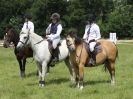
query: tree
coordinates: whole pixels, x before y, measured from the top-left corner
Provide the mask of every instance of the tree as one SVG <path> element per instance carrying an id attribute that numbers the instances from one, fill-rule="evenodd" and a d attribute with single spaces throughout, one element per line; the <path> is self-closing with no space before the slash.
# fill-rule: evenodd
<path id="1" fill-rule="evenodd" d="M 119 38 L 123 38 L 127 37 L 129 38 L 133 36 L 133 27 L 132 29 L 133 25 L 133 13 L 131 13 L 132 6 L 131 5 L 127 5 L 125 6 L 121 6 L 113 11 L 109 16 L 107 26 L 108 33 L 112 32 L 116 32 L 118 37 Z"/>

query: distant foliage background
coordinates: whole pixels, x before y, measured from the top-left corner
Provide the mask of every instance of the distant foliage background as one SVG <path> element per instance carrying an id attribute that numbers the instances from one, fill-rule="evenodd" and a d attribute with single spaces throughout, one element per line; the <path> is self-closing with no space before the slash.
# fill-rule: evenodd
<path id="1" fill-rule="evenodd" d="M 133 0 L 69 0 L 69 2 L 66 1 L 68 0 L 0 0 L 0 39 L 2 39 L 4 34 L 4 30 L 6 25 L 9 24 L 13 25 L 16 29 L 16 30 L 20 31 L 22 27 L 24 22 L 24 18 L 23 18 L 25 13 L 30 13 L 33 17 L 32 21 L 34 22 L 35 26 L 35 32 L 40 35 L 44 35 L 45 31 L 46 28 L 50 22 L 50 17 L 52 13 L 57 12 L 61 15 L 61 21 L 63 25 L 64 32 L 62 34 L 68 33 L 66 31 L 71 28 L 76 28 L 78 32 L 78 35 L 82 37 L 84 33 L 84 30 L 89 14 L 95 14 L 96 18 L 96 22 L 99 24 L 101 31 L 102 37 L 106 38 L 107 37 L 108 37 L 110 32 L 116 32 L 119 39 L 124 38 L 132 38 L 133 36 Z"/>

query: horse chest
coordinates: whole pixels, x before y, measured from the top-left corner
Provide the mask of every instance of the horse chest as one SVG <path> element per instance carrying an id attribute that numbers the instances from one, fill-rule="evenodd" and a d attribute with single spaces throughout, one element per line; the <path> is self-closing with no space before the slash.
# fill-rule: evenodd
<path id="1" fill-rule="evenodd" d="M 40 52 L 39 51 L 35 53 L 33 53 L 33 56 L 36 61 L 38 61 L 38 62 L 49 61 L 51 56 L 50 56 L 50 53 L 47 53 L 47 52 L 45 53 L 45 52 L 41 52 L 41 51 Z M 45 51 L 45 50 L 44 50 Z M 47 54 L 46 54 L 47 53 Z"/>

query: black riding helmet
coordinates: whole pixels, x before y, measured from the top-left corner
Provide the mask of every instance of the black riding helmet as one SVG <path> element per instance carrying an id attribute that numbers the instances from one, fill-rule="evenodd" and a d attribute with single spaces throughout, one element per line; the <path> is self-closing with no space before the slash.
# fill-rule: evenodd
<path id="1" fill-rule="evenodd" d="M 24 15 L 24 18 L 26 18 L 30 20 L 32 19 L 32 18 L 31 14 L 28 13 Z"/>
<path id="2" fill-rule="evenodd" d="M 95 15 L 91 14 L 90 14 L 88 18 L 89 23 L 91 23 L 95 22 L 95 18 L 96 20 Z"/>
<path id="3" fill-rule="evenodd" d="M 50 18 L 52 19 L 56 19 L 58 22 L 60 19 L 60 15 L 57 13 L 53 13 Z"/>

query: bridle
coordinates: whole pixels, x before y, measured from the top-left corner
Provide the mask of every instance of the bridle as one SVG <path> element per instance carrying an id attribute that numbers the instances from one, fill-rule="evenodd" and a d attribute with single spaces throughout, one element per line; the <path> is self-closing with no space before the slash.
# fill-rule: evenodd
<path id="1" fill-rule="evenodd" d="M 25 47 L 29 39 L 29 31 L 28 34 L 27 38 L 25 42 L 20 41 L 18 42 L 22 43 Z M 25 33 L 20 33 L 23 34 L 27 34 Z"/>
<path id="2" fill-rule="evenodd" d="M 83 49 L 84 43 L 82 43 L 82 47 L 79 55 L 75 52 L 76 57 L 79 59 L 81 56 Z M 67 44 L 68 50 L 72 44 L 73 46 L 74 44 L 75 43 L 70 43 L 69 45 L 67 42 Z"/>
<path id="3" fill-rule="evenodd" d="M 70 47 L 70 46 L 75 44 L 72 43 L 71 44 L 67 44 L 68 47 Z"/>
<path id="4" fill-rule="evenodd" d="M 27 38 L 25 42 L 20 41 L 18 42 L 22 43 L 25 47 L 29 39 L 29 33 L 30 35 L 29 31 L 28 34 Z M 43 41 L 45 40 L 43 38 L 42 40 L 34 44 L 35 45 L 36 45 L 42 42 Z M 24 34 L 26 33 L 22 33 L 20 34 Z"/>

